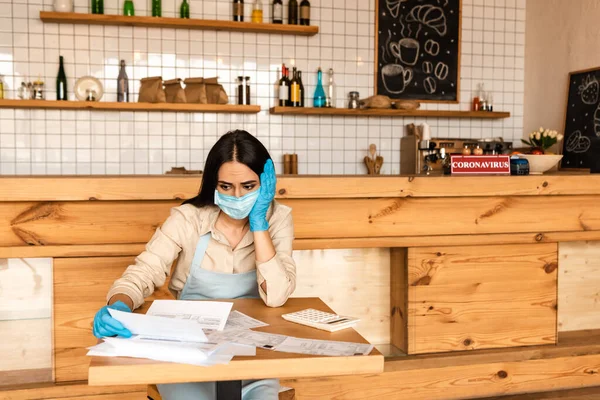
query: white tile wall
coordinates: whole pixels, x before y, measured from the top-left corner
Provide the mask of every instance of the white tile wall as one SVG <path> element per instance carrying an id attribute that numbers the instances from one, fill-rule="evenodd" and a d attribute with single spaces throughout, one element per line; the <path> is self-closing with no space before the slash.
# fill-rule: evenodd
<path id="1" fill-rule="evenodd" d="M 5 75 L 8 99 L 17 97 L 15 90 L 22 80 L 42 77 L 46 83 L 49 98 L 54 98 L 59 54 L 65 57 L 70 91 L 77 77 L 90 74 L 103 81 L 106 93 L 104 100 L 115 101 L 119 59 L 126 59 L 132 92 L 137 92 L 140 77 L 162 75 L 164 79 L 195 76 L 218 76 L 233 99 L 235 77 L 242 74 L 252 77 L 252 102 L 263 106 L 259 115 L 182 114 L 166 112 L 118 112 L 88 111 L 0 110 L 0 174 L 160 174 L 174 166 L 201 169 L 208 151 L 220 135 L 232 129 L 243 128 L 256 135 L 269 148 L 280 172 L 282 153 L 298 153 L 300 173 L 321 174 L 361 174 L 366 172 L 362 160 L 370 143 L 375 143 L 385 159 L 383 174 L 399 173 L 399 141 L 405 124 L 428 122 L 434 136 L 475 138 L 501 136 L 508 140 L 521 138 L 523 125 L 525 0 L 463 0 L 463 25 L 461 103 L 456 105 L 426 104 L 425 109 L 468 110 L 477 83 L 483 81 L 494 93 L 496 110 L 511 111 L 512 118 L 497 121 L 438 119 L 342 118 L 268 115 L 281 61 L 303 70 L 309 99 L 314 91 L 317 67 L 334 68 L 338 87 L 337 105 L 342 106 L 349 91 L 358 90 L 364 98 L 373 93 L 374 39 L 374 0 L 312 0 L 312 23 L 320 26 L 320 33 L 311 38 L 260 34 L 101 26 L 43 24 L 39 18 L 39 10 L 52 10 L 52 0 L 0 0 L 0 74 Z M 191 0 L 191 17 L 230 20 L 230 0 Z M 176 16 L 180 0 L 163 0 L 163 16 Z M 123 0 L 105 0 L 105 13 L 119 13 Z M 150 0 L 134 0 L 137 15 L 147 15 Z M 89 0 L 75 0 L 75 12 L 88 12 Z M 251 1 L 246 1 L 248 16 Z M 265 7 L 268 19 L 270 7 Z"/>

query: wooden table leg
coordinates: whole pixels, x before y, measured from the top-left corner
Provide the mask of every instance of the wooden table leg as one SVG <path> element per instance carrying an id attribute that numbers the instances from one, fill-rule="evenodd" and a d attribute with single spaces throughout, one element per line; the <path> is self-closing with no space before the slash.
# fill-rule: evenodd
<path id="1" fill-rule="evenodd" d="M 238 380 L 239 381 L 224 381 L 216 382 L 216 394 L 217 400 L 241 400 L 242 381 Z"/>

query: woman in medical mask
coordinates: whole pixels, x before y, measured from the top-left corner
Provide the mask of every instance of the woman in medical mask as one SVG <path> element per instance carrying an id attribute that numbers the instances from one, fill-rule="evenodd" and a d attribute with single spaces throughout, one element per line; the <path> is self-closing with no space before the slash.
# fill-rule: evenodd
<path id="1" fill-rule="evenodd" d="M 205 165 L 200 192 L 197 196 L 172 209 L 170 216 L 147 244 L 146 249 L 112 286 L 107 295 L 108 304 L 97 313 L 94 319 L 93 332 L 96 337 L 117 336 L 130 337 L 131 333 L 108 314 L 107 307 L 123 311 L 131 311 L 141 306 L 147 297 L 164 284 L 174 260 L 178 260 L 169 284 L 170 291 L 179 299 L 226 299 L 260 297 L 268 307 L 278 307 L 284 304 L 295 288 L 296 280 L 295 262 L 292 258 L 293 226 L 291 209 L 274 201 L 276 182 L 275 170 L 268 151 L 257 139 L 247 132 L 238 130 L 224 134 L 209 152 Z M 158 385 L 163 400 L 215 399 L 215 382 L 182 384 Z M 242 399 L 278 399 L 278 380 L 251 381 L 243 381 Z"/>

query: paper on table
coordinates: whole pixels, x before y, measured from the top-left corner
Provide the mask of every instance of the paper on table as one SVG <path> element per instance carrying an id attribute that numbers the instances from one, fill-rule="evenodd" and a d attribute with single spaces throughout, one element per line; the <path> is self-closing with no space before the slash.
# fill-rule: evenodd
<path id="1" fill-rule="evenodd" d="M 221 332 L 208 332 L 207 335 L 210 341 L 215 342 L 230 342 L 254 346 L 266 349 L 271 350 L 284 341 L 288 336 L 253 331 L 245 329 L 239 330 L 229 330 Z"/>
<path id="2" fill-rule="evenodd" d="M 157 316 L 146 315 L 120 311 L 108 308 L 108 310 L 112 317 L 120 322 L 135 335 L 141 335 L 147 338 L 175 340 L 190 342 L 207 342 L 206 336 L 200 327 L 195 322 L 186 320 L 174 320 Z"/>
<path id="3" fill-rule="evenodd" d="M 230 312 L 224 330 L 237 329 L 250 329 L 260 327 L 268 326 L 268 324 L 248 316 L 236 310 Z"/>
<path id="4" fill-rule="evenodd" d="M 292 337 L 287 337 L 283 342 L 275 347 L 275 351 L 294 353 L 331 356 L 345 356 L 368 355 L 372 350 L 374 345 L 348 342 L 305 339 Z"/>
<path id="5" fill-rule="evenodd" d="M 226 350 L 222 355 L 219 351 L 220 344 L 208 343 L 170 342 L 171 341 L 148 340 L 137 337 L 129 339 L 108 337 L 103 339 L 104 343 L 89 348 L 88 356 L 124 357 L 143 358 L 168 362 L 182 363 L 203 366 L 228 363 L 233 358 L 233 354 L 229 354 Z"/>
<path id="6" fill-rule="evenodd" d="M 233 303 L 229 302 L 197 301 L 173 300 L 155 300 L 147 312 L 147 315 L 151 315 L 176 319 L 190 320 L 200 324 L 201 328 L 212 330 L 223 330 L 232 307 Z"/>

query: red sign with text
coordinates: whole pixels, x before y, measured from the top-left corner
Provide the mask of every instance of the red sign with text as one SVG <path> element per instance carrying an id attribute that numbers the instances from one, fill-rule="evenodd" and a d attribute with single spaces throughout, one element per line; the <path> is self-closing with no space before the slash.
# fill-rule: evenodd
<path id="1" fill-rule="evenodd" d="M 506 155 L 451 155 L 451 174 L 506 174 L 510 175 L 510 156 Z"/>

